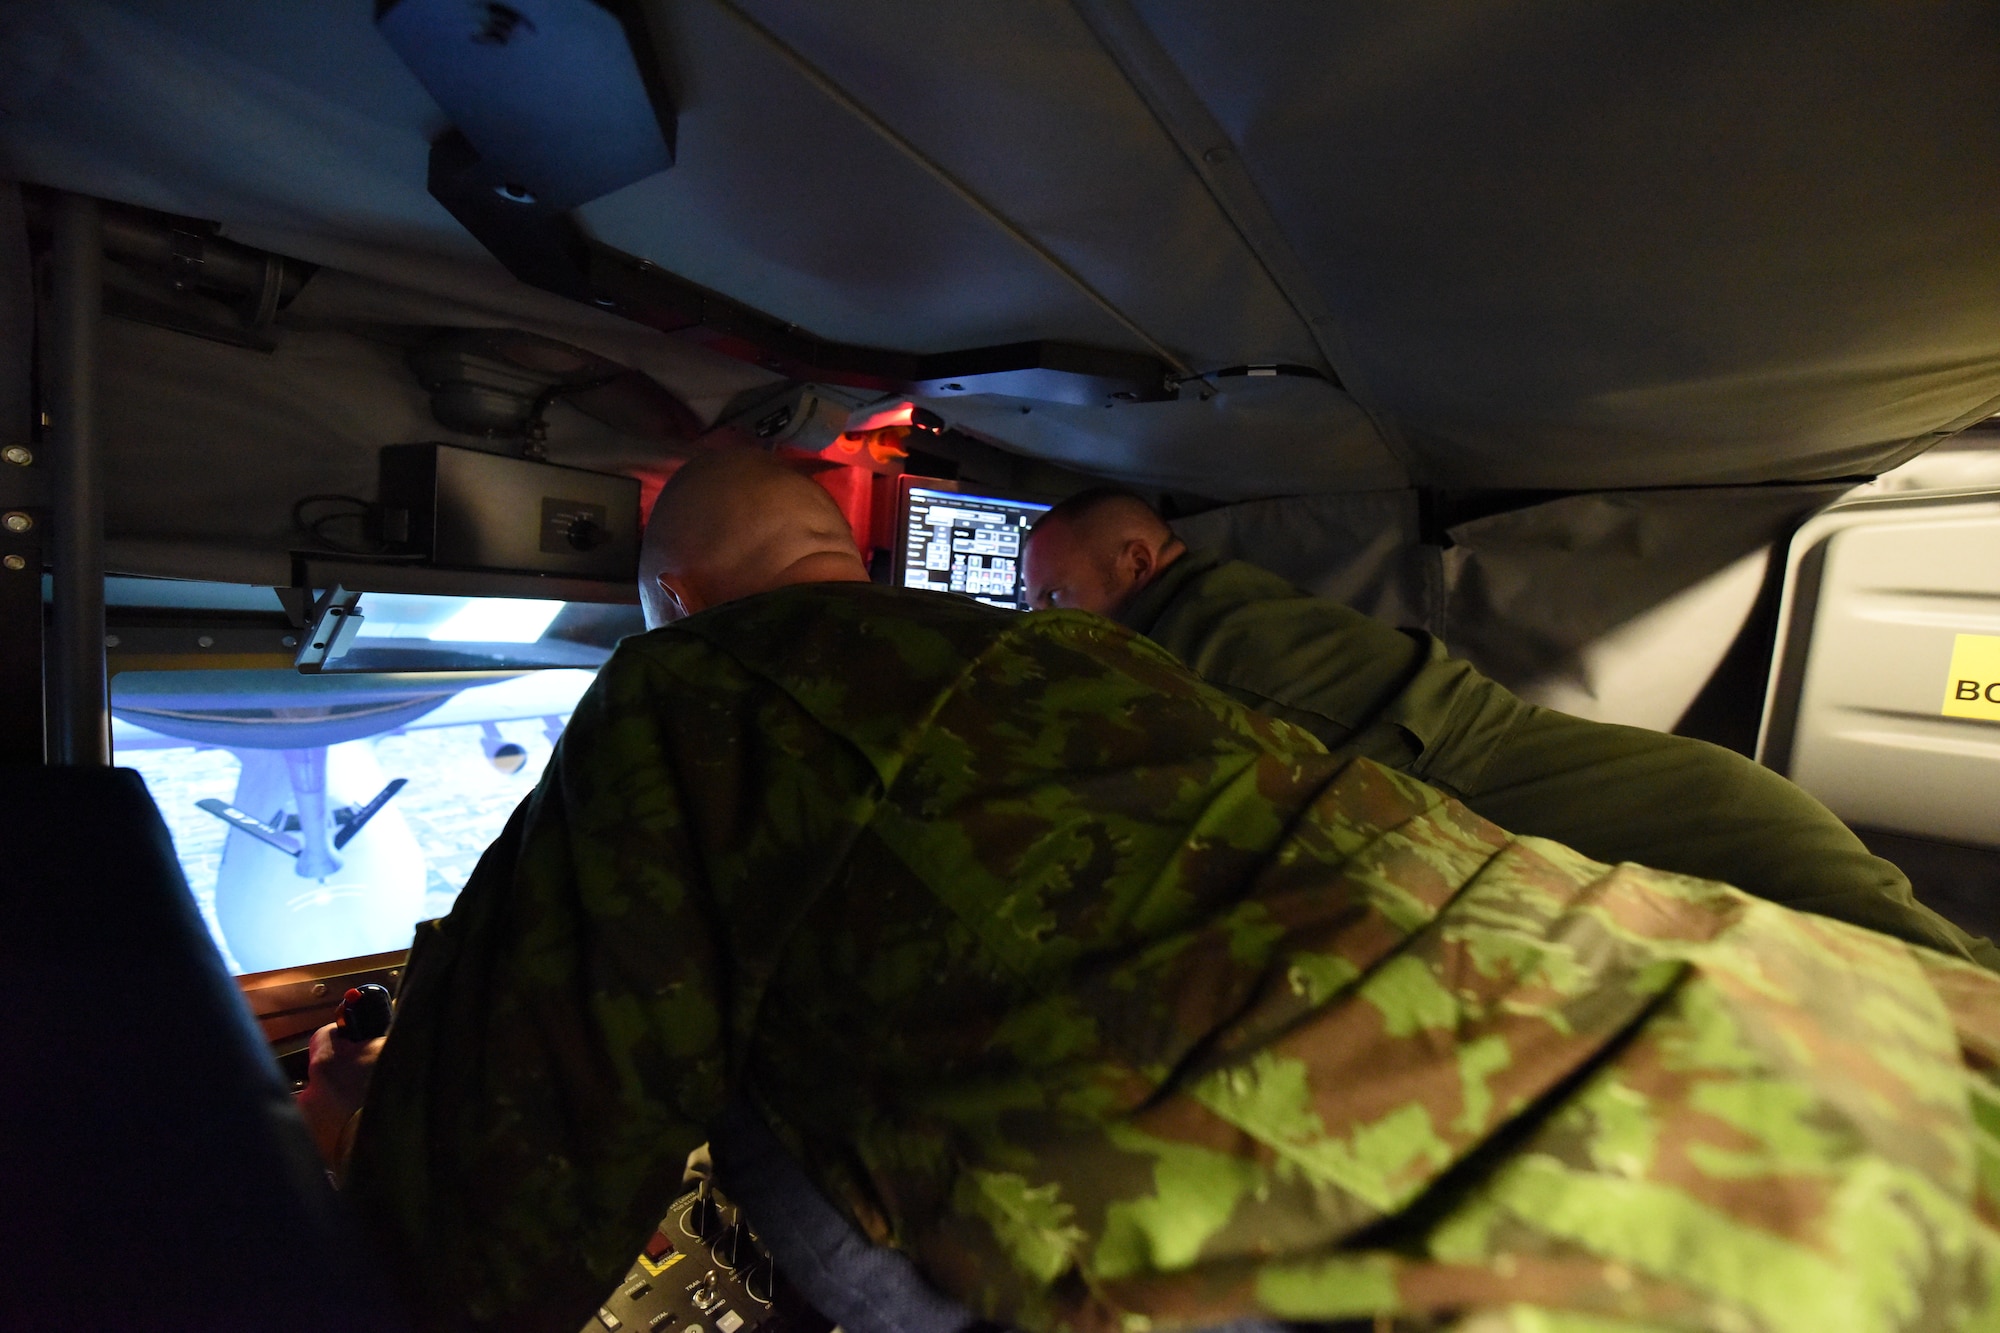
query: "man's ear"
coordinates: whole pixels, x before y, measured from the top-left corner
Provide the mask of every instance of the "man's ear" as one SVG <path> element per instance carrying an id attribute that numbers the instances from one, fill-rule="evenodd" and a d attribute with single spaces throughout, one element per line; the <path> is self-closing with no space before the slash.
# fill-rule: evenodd
<path id="1" fill-rule="evenodd" d="M 706 604 L 690 582 L 683 576 L 663 571 L 657 576 L 657 582 L 664 596 L 666 623 L 672 623 L 695 614 L 705 608 Z"/>
<path id="2" fill-rule="evenodd" d="M 1135 589 L 1144 586 L 1157 572 L 1159 553 L 1145 540 L 1136 537 L 1128 540 L 1120 554 L 1119 564 L 1121 573 L 1129 573 L 1130 586 Z"/>

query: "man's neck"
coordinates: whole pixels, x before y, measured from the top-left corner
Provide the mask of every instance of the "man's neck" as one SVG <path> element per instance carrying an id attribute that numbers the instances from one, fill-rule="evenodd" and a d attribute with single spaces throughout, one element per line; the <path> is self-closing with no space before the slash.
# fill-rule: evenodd
<path id="1" fill-rule="evenodd" d="M 808 552 L 772 573 L 725 579 L 720 583 L 694 584 L 695 600 L 683 600 L 690 614 L 753 596 L 791 586 L 820 583 L 869 582 L 869 576 L 857 553 L 851 550 L 826 549 Z"/>

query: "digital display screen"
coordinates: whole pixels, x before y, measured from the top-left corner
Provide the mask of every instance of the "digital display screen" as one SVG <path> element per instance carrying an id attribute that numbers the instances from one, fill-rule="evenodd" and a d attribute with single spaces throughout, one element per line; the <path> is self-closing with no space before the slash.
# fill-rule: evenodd
<path id="1" fill-rule="evenodd" d="M 1028 609 L 1021 557 L 1028 529 L 1050 506 L 1043 503 L 912 485 L 907 489 L 897 566 L 905 587 L 961 593 L 990 605 L 1024 611 Z"/>

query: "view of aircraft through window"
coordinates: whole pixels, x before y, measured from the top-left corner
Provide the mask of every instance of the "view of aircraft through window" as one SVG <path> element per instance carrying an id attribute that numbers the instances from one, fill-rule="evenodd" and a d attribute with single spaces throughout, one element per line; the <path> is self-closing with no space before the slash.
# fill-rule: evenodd
<path id="1" fill-rule="evenodd" d="M 344 612 L 352 633 L 309 675 L 274 655 L 211 668 L 202 656 L 131 656 L 112 684 L 114 759 L 142 774 L 166 821 L 191 892 L 228 966 L 247 974 L 407 948 L 415 922 L 446 914 L 478 858 L 540 775 L 573 709 L 620 636 L 640 628 L 636 609 L 537 599 L 365 593 Z M 146 649 L 175 631 L 139 621 L 143 615 L 246 616 L 280 604 L 271 588 L 114 578 L 118 648 Z M 210 619 L 214 632 L 182 636 L 212 641 L 233 631 Z"/>
<path id="2" fill-rule="evenodd" d="M 414 923 L 446 913 L 484 849 L 539 777 L 570 713 L 593 677 L 589 670 L 556 669 L 432 686 L 418 676 L 357 692 L 358 676 L 289 677 L 260 671 L 126 674 L 114 686 L 114 747 L 118 763 L 139 770 L 166 820 L 191 890 L 232 971 L 251 972 L 407 947 Z"/>

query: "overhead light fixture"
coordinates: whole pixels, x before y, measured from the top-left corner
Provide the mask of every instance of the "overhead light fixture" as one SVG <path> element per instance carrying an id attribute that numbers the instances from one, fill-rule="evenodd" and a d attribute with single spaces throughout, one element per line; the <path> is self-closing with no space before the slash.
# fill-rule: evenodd
<path id="1" fill-rule="evenodd" d="M 941 433 L 945 427 L 944 419 L 934 412 L 917 406 L 909 400 L 901 400 L 888 407 L 873 411 L 862 417 L 850 419 L 847 431 L 849 435 L 859 435 L 894 427 L 906 427 L 925 433 Z"/>
<path id="2" fill-rule="evenodd" d="M 783 386 L 776 393 L 753 391 L 745 396 L 749 404 L 742 408 L 733 402 L 720 421 L 725 426 L 740 430 L 769 447 L 782 447 L 809 453 L 822 453 L 853 428 L 856 415 L 866 412 L 872 415 L 883 394 L 847 387 L 812 383 Z"/>

